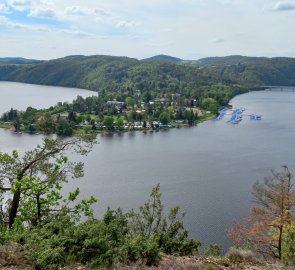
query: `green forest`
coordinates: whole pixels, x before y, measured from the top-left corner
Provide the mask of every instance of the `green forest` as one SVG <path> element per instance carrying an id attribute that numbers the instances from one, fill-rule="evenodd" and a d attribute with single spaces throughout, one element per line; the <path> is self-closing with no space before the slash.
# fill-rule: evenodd
<path id="1" fill-rule="evenodd" d="M 263 58 L 236 56 L 203 58 L 197 61 L 189 61 L 163 55 L 159 55 L 148 59 L 140 60 L 125 57 L 103 56 L 73 56 L 47 61 L 28 60 L 19 58 L 0 61 L 0 80 L 81 88 L 93 90 L 98 94 L 85 99 L 79 97 L 71 103 L 58 103 L 45 110 L 37 110 L 30 107 L 24 112 L 18 112 L 12 108 L 10 112 L 5 113 L 1 118 L 2 122 L 14 127 L 15 131 L 55 133 L 65 136 L 90 130 L 125 130 L 157 128 L 163 128 L 186 125 L 190 126 L 217 115 L 219 109 L 227 105 L 231 98 L 239 94 L 255 89 L 263 89 L 268 85 L 294 85 L 295 60 L 291 58 Z"/>

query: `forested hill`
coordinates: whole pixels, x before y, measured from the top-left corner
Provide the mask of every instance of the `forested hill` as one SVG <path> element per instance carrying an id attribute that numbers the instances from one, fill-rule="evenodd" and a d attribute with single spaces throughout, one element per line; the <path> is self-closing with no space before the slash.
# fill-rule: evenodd
<path id="1" fill-rule="evenodd" d="M 147 92 L 151 91 L 161 93 L 174 93 L 187 94 L 195 96 L 207 90 L 228 88 L 238 88 L 248 89 L 260 87 L 264 85 L 295 85 L 295 59 L 291 58 L 264 58 L 235 56 L 206 58 L 195 61 L 187 61 L 163 55 L 152 58 L 141 60 L 125 57 L 103 56 L 81 56 L 77 55 L 53 60 L 25 64 L 7 63 L 0 63 L 0 80 L 5 81 L 14 81 L 38 84 L 54 85 L 83 88 L 97 91 L 120 92 L 133 91 Z"/>
<path id="2" fill-rule="evenodd" d="M 184 60 L 182 60 L 182 59 L 166 55 L 158 55 L 148 58 L 142 60 L 148 62 L 156 61 L 161 62 L 178 63 Z"/>
<path id="3" fill-rule="evenodd" d="M 0 62 L 5 63 L 19 64 L 23 64 L 36 63 L 41 62 L 40 60 L 28 59 L 20 57 L 3 57 L 5 58 L 0 58 Z"/>

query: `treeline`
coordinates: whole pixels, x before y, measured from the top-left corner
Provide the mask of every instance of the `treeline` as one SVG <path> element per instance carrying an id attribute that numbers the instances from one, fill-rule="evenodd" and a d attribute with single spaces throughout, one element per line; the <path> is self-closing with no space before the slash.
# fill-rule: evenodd
<path id="1" fill-rule="evenodd" d="M 199 94 L 204 92 L 206 87 L 218 83 L 222 83 L 233 86 L 238 85 L 249 88 L 256 87 L 260 87 L 264 85 L 294 85 L 295 58 L 275 58 L 253 57 L 234 56 L 205 58 L 197 61 L 178 61 L 174 62 L 162 56 L 148 59 L 150 60 L 140 60 L 124 57 L 102 56 L 68 56 L 68 57 L 52 60 L 26 64 L 4 63 L 0 63 L 0 80 L 15 81 L 38 84 L 54 85 L 84 88 L 100 92 L 105 91 L 115 93 L 119 92 L 146 91 L 154 91 L 158 93 L 179 93 L 185 95 L 194 93 Z"/>
<path id="2" fill-rule="evenodd" d="M 116 95 L 125 94 L 132 96 L 136 95 L 138 91 L 142 94 L 146 92 L 160 96 L 176 93 L 186 97 L 193 96 L 199 96 L 210 87 L 222 83 L 226 85 L 236 86 L 235 82 L 228 82 L 226 78 L 220 80 L 218 74 L 208 73 L 209 71 L 205 69 L 198 69 L 190 66 L 178 65 L 172 63 L 158 62 L 147 62 L 125 57 L 97 56 L 70 56 L 64 58 L 42 62 L 35 64 L 25 64 L 19 65 L 6 63 L 0 64 L 0 80 L 15 81 L 37 84 L 54 85 L 83 88 L 93 90 L 103 95 L 107 93 L 111 93 Z"/>
<path id="3" fill-rule="evenodd" d="M 3 123 L 13 125 L 16 132 L 24 131 L 30 133 L 42 132 L 47 133 L 56 133 L 62 136 L 71 136 L 75 130 L 83 129 L 87 133 L 91 131 L 107 129 L 110 130 L 135 129 L 140 124 L 140 128 L 147 129 L 157 129 L 160 125 L 164 127 L 171 127 L 171 121 L 178 121 L 191 126 L 199 119 L 194 100 L 179 100 L 184 105 L 179 107 L 168 99 L 163 103 L 159 102 L 154 104 L 144 103 L 130 97 L 126 97 L 125 102 L 115 102 L 111 101 L 110 103 L 99 97 L 95 96 L 85 98 L 78 96 L 72 103 L 60 102 L 50 108 L 40 110 L 30 107 L 24 111 L 20 111 L 13 109 L 3 114 L 0 119 Z M 216 102 L 211 98 L 204 98 L 203 105 L 207 108 L 216 111 L 218 107 Z"/>
<path id="4" fill-rule="evenodd" d="M 244 91 L 244 89 L 231 87 L 220 83 L 213 86 L 215 88 L 205 87 L 206 91 L 200 96 L 189 93 L 185 95 L 171 93 L 169 94 L 159 95 L 153 91 L 149 91 L 141 93 L 140 91 L 120 93 L 104 92 L 95 96 L 85 98 L 78 96 L 72 103 L 60 102 L 50 108 L 39 110 L 29 107 L 24 111 L 18 111 L 13 108 L 1 116 L 0 120 L 5 123 L 13 124 L 16 132 L 23 131 L 31 133 L 41 132 L 50 133 L 56 133 L 63 136 L 68 136 L 72 135 L 75 129 L 83 128 L 87 131 L 106 128 L 110 130 L 115 128 L 120 129 L 124 127 L 134 128 L 135 123 L 139 122 L 142 128 L 158 128 L 159 125 L 166 126 L 176 121 L 192 126 L 201 118 L 200 111 L 210 111 L 212 115 L 217 114 L 219 108 L 226 105 L 233 96 Z"/>

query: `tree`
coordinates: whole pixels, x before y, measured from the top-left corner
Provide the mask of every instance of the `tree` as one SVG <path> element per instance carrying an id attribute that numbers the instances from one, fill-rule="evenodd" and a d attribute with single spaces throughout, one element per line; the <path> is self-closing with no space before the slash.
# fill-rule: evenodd
<path id="1" fill-rule="evenodd" d="M 13 125 L 15 129 L 15 132 L 19 132 L 20 131 L 21 123 L 20 125 L 20 120 L 18 115 L 16 115 L 15 119 L 14 117 Z"/>
<path id="2" fill-rule="evenodd" d="M 136 118 L 136 112 L 133 110 L 129 110 L 128 112 L 127 110 L 126 117 L 127 115 L 127 120 L 130 122 L 134 121 Z"/>
<path id="3" fill-rule="evenodd" d="M 209 98 L 204 98 L 201 103 L 202 108 L 203 108 L 210 111 L 214 113 L 217 113 L 218 109 L 218 105 L 215 99 L 208 97 Z"/>
<path id="4" fill-rule="evenodd" d="M 170 209 L 170 210 L 165 216 L 164 211 L 164 206 L 161 200 L 160 184 L 157 184 L 152 190 L 149 200 L 140 207 L 138 214 L 132 209 L 129 213 L 129 226 L 131 237 L 139 236 L 147 239 L 152 237 L 156 242 L 160 249 L 167 254 L 181 255 L 195 255 L 198 253 L 198 249 L 201 244 L 198 240 L 193 240 L 188 237 L 188 231 L 184 228 L 183 219 L 186 213 L 181 213 L 178 206 Z"/>
<path id="5" fill-rule="evenodd" d="M 105 116 L 104 118 L 104 122 L 103 123 L 108 129 L 112 129 L 114 125 L 114 121 L 113 117 L 109 116 Z"/>
<path id="6" fill-rule="evenodd" d="M 116 125 L 120 128 L 122 128 L 124 125 L 124 121 L 123 117 L 118 117 L 116 123 Z"/>
<path id="7" fill-rule="evenodd" d="M 253 195 L 256 206 L 252 208 L 250 216 L 244 219 L 242 223 L 235 223 L 232 229 L 230 230 L 229 235 L 236 243 L 249 246 L 257 252 L 266 257 L 277 259 L 282 259 L 282 251 L 285 245 L 288 244 L 288 233 L 295 220 L 294 209 L 295 211 L 295 191 L 292 182 L 292 176 L 287 166 L 283 166 L 283 171 L 278 173 L 272 172 L 271 177 L 265 178 L 264 182 L 262 183 L 257 182 L 253 188 Z"/>
<path id="8" fill-rule="evenodd" d="M 73 130 L 71 124 L 67 120 L 60 118 L 57 122 L 56 129 L 57 135 L 64 136 L 71 136 L 73 134 Z"/>
<path id="9" fill-rule="evenodd" d="M 190 127 L 191 126 L 192 126 L 196 118 L 196 116 L 193 111 L 192 109 L 190 110 L 186 110 L 185 109 L 184 114 L 183 116 L 186 121 L 187 119 L 187 121 Z"/>
<path id="10" fill-rule="evenodd" d="M 67 116 L 68 121 L 76 122 L 77 121 L 77 117 L 75 112 L 71 111 L 68 113 L 68 118 Z"/>
<path id="11" fill-rule="evenodd" d="M 45 113 L 44 115 L 40 117 L 39 125 L 39 129 L 47 133 L 54 132 L 55 130 L 55 126 L 56 124 L 54 120 L 50 114 L 49 113 Z"/>
<path id="12" fill-rule="evenodd" d="M 10 154 L 0 152 L 0 195 L 5 194 L 2 197 L 1 206 L 3 215 L 1 221 L 8 224 L 9 228 L 12 228 L 19 213 L 21 200 L 27 200 L 21 196 L 24 194 L 37 194 L 36 191 L 41 184 L 41 189 L 45 189 L 53 186 L 57 187 L 57 185 L 67 181 L 67 177 L 71 176 L 75 178 L 81 176 L 83 172 L 83 165 L 79 163 L 68 162 L 66 156 L 66 152 L 71 150 L 81 154 L 85 154 L 90 151 L 93 143 L 93 139 L 88 137 L 80 138 L 76 137 L 68 140 L 44 138 L 43 145 L 38 145 L 35 149 L 28 151 L 21 157 L 17 151 L 14 151 Z M 37 206 L 37 211 L 36 216 L 40 219 L 40 212 Z M 36 199 L 38 205 L 38 199 L 35 195 Z M 9 199 L 7 203 L 7 196 Z"/>
<path id="13" fill-rule="evenodd" d="M 166 112 L 162 112 L 159 116 L 159 118 L 160 122 L 164 125 L 167 125 L 170 121 L 170 115 Z"/>
<path id="14" fill-rule="evenodd" d="M 132 107 L 134 106 L 135 102 L 133 98 L 131 97 L 126 97 L 125 101 L 127 105 L 127 106 Z"/>

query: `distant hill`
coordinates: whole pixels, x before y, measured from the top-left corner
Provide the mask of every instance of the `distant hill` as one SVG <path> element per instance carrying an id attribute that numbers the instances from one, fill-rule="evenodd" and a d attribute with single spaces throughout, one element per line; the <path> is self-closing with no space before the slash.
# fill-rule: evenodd
<path id="1" fill-rule="evenodd" d="M 149 62 L 156 61 L 160 62 L 175 63 L 179 63 L 183 60 L 182 59 L 166 55 L 158 55 L 148 58 L 142 60 L 142 61 Z"/>
<path id="2" fill-rule="evenodd" d="M 40 60 L 28 59 L 20 57 L 3 57 L 5 58 L 0 58 L 0 62 L 6 63 L 23 64 L 27 64 L 40 62 Z"/>
<path id="3" fill-rule="evenodd" d="M 201 97 L 205 92 L 216 91 L 226 92 L 229 96 L 240 89 L 252 89 L 261 87 L 265 85 L 278 85 L 295 86 L 295 58 L 273 58 L 234 56 L 205 58 L 195 61 L 189 61 L 169 56 L 161 55 L 142 60 L 132 58 L 101 55 L 87 56 L 77 55 L 51 60 L 25 63 L 5 62 L 0 62 L 0 81 L 13 81 L 37 84 L 52 85 L 83 88 L 97 91 L 103 94 L 112 94 L 111 99 L 116 98 L 120 99 L 127 95 L 133 96 L 138 91 L 150 95 L 181 94 L 185 96 Z"/>
<path id="4" fill-rule="evenodd" d="M 230 55 L 232 56 L 216 57 L 210 57 L 204 58 L 197 60 L 198 63 L 202 65 L 215 65 L 219 64 L 224 65 L 235 65 L 241 63 L 246 63 L 260 61 L 269 58 L 259 57 L 249 57 L 238 55 Z"/>

